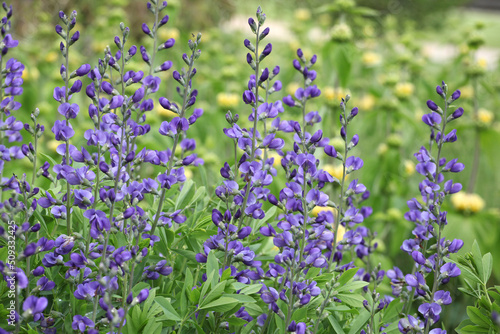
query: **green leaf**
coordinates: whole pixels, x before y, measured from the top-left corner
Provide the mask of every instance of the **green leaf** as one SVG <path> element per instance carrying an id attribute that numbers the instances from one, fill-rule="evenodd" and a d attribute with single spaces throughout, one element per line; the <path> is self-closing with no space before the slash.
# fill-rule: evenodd
<path id="1" fill-rule="evenodd" d="M 165 297 L 159 296 L 155 297 L 155 302 L 159 304 L 162 308 L 165 315 L 166 316 L 167 316 L 169 320 L 180 321 L 182 320 L 171 304 L 169 300 L 168 301 Z"/>
<path id="2" fill-rule="evenodd" d="M 474 264 L 477 270 L 478 275 L 481 280 L 484 276 L 484 273 L 482 261 L 482 255 L 478 244 L 476 240 L 475 240 L 472 247 L 472 251 Z"/>
<path id="3" fill-rule="evenodd" d="M 311 279 L 317 277 L 321 270 L 320 269 L 320 268 L 313 267 L 309 269 L 306 275 L 306 279 Z"/>
<path id="4" fill-rule="evenodd" d="M 357 290 L 363 288 L 363 287 L 368 285 L 370 283 L 363 281 L 354 281 L 340 287 L 340 288 L 336 290 L 339 292 L 341 292 L 353 290 Z"/>
<path id="5" fill-rule="evenodd" d="M 194 183 L 192 180 L 188 179 L 183 185 L 175 205 L 175 209 L 177 210 L 180 208 L 185 208 L 187 204 L 193 197 L 195 191 L 193 187 Z"/>
<path id="6" fill-rule="evenodd" d="M 457 265 L 461 271 L 461 273 L 460 277 L 465 280 L 469 282 L 473 286 L 474 286 L 478 284 L 482 284 L 482 280 L 474 273 L 467 267 L 457 262 L 452 260 L 447 259 L 445 261 L 447 262 L 451 262 L 457 264 Z"/>
<path id="7" fill-rule="evenodd" d="M 291 318 L 291 320 L 295 320 L 297 323 L 302 321 L 306 319 L 307 315 L 308 308 L 306 307 L 301 307 L 294 311 L 294 312 Z"/>
<path id="8" fill-rule="evenodd" d="M 471 321 L 480 326 L 483 327 L 489 328 L 491 321 L 489 318 L 482 314 L 480 310 L 474 307 L 470 306 L 468 307 L 467 308 L 467 314 L 469 317 Z"/>
<path id="9" fill-rule="evenodd" d="M 363 307 L 363 301 L 366 299 L 362 296 L 357 294 L 345 294 L 339 293 L 336 297 L 340 299 L 343 303 L 345 303 L 353 307 L 360 308 L 358 307 Z"/>
<path id="10" fill-rule="evenodd" d="M 196 259 L 196 253 L 192 251 L 184 249 L 172 249 L 170 250 L 180 255 L 185 257 L 190 261 L 197 263 L 198 263 Z"/>
<path id="11" fill-rule="evenodd" d="M 149 295 L 143 305 L 143 315 L 148 315 L 149 313 L 149 309 L 151 308 L 151 304 L 152 305 L 156 295 L 156 290 L 159 288 L 154 288 L 149 291 Z"/>
<path id="12" fill-rule="evenodd" d="M 483 275 L 483 282 L 486 284 L 488 281 L 491 275 L 493 267 L 493 258 L 491 254 L 492 253 L 487 253 L 482 257 Z"/>
<path id="13" fill-rule="evenodd" d="M 204 186 L 202 186 L 197 189 L 188 206 L 189 207 L 198 201 L 199 198 L 207 194 L 206 189 Z"/>
<path id="14" fill-rule="evenodd" d="M 223 293 L 226 285 L 226 281 L 223 281 L 215 286 L 203 299 L 200 303 L 200 307 L 201 307 L 220 297 Z M 209 283 L 207 281 L 205 284 Z"/>
<path id="15" fill-rule="evenodd" d="M 210 252 L 207 258 L 207 276 L 213 273 L 211 283 L 212 287 L 216 286 L 219 280 L 219 264 L 214 252 Z M 209 282 L 208 279 L 207 282 Z"/>
<path id="16" fill-rule="evenodd" d="M 460 333 L 471 333 L 475 334 L 480 333 L 490 333 L 489 329 L 479 326 L 469 325 L 462 328 L 461 327 Z"/>
<path id="17" fill-rule="evenodd" d="M 161 328 L 162 324 L 161 323 L 156 321 L 156 319 L 152 318 L 150 318 L 146 326 L 143 330 L 142 332 L 145 333 L 156 333 L 161 332 Z"/>
<path id="18" fill-rule="evenodd" d="M 253 298 L 249 296 L 242 294 L 225 294 L 224 297 L 232 298 L 240 302 L 245 303 L 256 303 L 257 301 Z"/>
<path id="19" fill-rule="evenodd" d="M 382 322 L 386 323 L 391 322 L 391 320 L 397 317 L 401 314 L 403 306 L 403 304 L 398 297 L 392 301 L 387 307 L 383 314 Z"/>
<path id="20" fill-rule="evenodd" d="M 209 288 L 211 284 L 212 278 L 214 275 L 214 273 L 212 272 L 208 274 L 207 275 L 207 280 L 203 283 L 201 291 L 200 298 L 204 298 L 208 289 Z"/>
<path id="21" fill-rule="evenodd" d="M 235 299 L 227 297 L 222 297 L 212 302 L 211 302 L 204 306 L 199 308 L 201 309 L 209 311 L 221 312 L 225 312 L 230 310 L 236 306 L 239 302 Z"/>
<path id="22" fill-rule="evenodd" d="M 328 319 L 334 331 L 334 333 L 339 334 L 345 334 L 345 333 L 342 328 L 342 327 L 338 322 L 336 318 L 332 315 L 330 315 L 329 314 Z"/>
<path id="23" fill-rule="evenodd" d="M 249 334 L 255 327 L 257 323 L 257 319 L 255 319 L 253 320 L 245 326 L 241 332 L 241 334 Z"/>
<path id="24" fill-rule="evenodd" d="M 349 334 L 358 334 L 365 325 L 369 319 L 371 315 L 365 308 L 355 319 L 352 323 L 350 329 Z"/>
<path id="25" fill-rule="evenodd" d="M 351 268 L 353 269 L 346 270 L 337 281 L 341 286 L 344 285 L 352 279 L 357 272 L 358 272 L 359 268 Z"/>
<path id="26" fill-rule="evenodd" d="M 240 294 L 243 294 L 248 295 L 256 293 L 260 291 L 262 287 L 262 285 L 260 284 L 251 284 L 253 285 L 248 285 L 242 289 L 241 288 Z"/>

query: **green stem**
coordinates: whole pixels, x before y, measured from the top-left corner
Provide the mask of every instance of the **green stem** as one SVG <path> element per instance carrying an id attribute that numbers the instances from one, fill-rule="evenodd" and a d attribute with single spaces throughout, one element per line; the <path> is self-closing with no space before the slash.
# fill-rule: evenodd
<path id="1" fill-rule="evenodd" d="M 255 89 L 255 96 L 254 115 L 253 127 L 252 140 L 252 145 L 250 159 L 253 162 L 255 159 L 256 142 L 257 140 L 256 136 L 258 116 L 257 109 L 258 109 L 259 97 L 258 93 L 259 87 L 259 82 L 258 84 L 259 76 L 259 63 L 260 65 L 259 56 L 259 40 L 260 24 L 259 24 L 256 31 L 255 59 L 255 78 L 256 82 Z M 245 217 L 245 212 L 247 205 L 248 198 L 250 193 L 250 181 L 244 180 L 247 181 L 247 186 L 244 199 L 242 204 L 241 215 L 238 224 L 238 230 L 240 230 L 243 224 Z"/>
<path id="2" fill-rule="evenodd" d="M 335 251 L 337 245 L 338 231 L 340 223 L 341 217 L 344 212 L 344 206 L 345 202 L 344 198 L 344 192 L 346 176 L 346 162 L 348 155 L 348 149 L 347 137 L 348 139 L 347 130 L 347 120 L 346 116 L 345 109 L 343 109 L 343 118 L 346 123 L 344 127 L 345 131 L 344 148 L 344 155 L 342 163 L 343 165 L 343 173 L 341 183 L 341 188 L 339 196 L 339 205 L 337 209 L 337 216 L 334 225 L 334 238 L 332 248 L 332 252 L 330 260 L 328 264 L 328 270 L 331 270 L 331 265 L 333 264 Z"/>
<path id="3" fill-rule="evenodd" d="M 187 107 L 187 100 L 189 88 L 189 84 L 194 64 L 195 50 L 193 50 L 192 53 L 189 68 L 186 74 L 186 81 L 184 86 L 183 101 L 181 111 L 179 115 L 180 118 L 183 118 Z M 154 235 L 155 230 L 162 210 L 167 189 L 163 188 L 161 191 L 160 198 L 157 209 L 155 217 L 150 233 L 150 235 Z M 178 144 L 180 133 L 178 132 L 175 136 L 170 158 L 167 167 L 166 175 L 170 175 L 171 171 L 172 171 L 175 153 Z"/>
<path id="4" fill-rule="evenodd" d="M 438 234 L 436 242 L 436 256 L 434 268 L 434 276 L 433 285 L 430 297 L 431 302 L 438 287 L 438 281 L 439 271 L 441 264 L 442 260 L 441 251 L 441 242 L 440 244 L 442 230 L 444 227 L 444 225 L 438 223 L 441 215 L 441 208 L 439 203 L 438 194 L 437 192 L 434 192 L 433 202 L 436 207 L 438 211 L 438 215 L 436 216 L 438 227 Z M 448 103 L 445 98 L 445 109 L 443 113 L 442 122 L 442 126 L 440 139 L 438 145 L 438 152 L 437 156 L 436 165 L 437 171 L 439 171 L 439 160 L 440 160 L 443 143 L 444 143 L 445 131 L 447 120 Z M 428 334 L 430 329 L 430 320 L 425 327 L 424 333 Z M 436 179 L 438 176 L 439 172 L 436 172 Z"/>

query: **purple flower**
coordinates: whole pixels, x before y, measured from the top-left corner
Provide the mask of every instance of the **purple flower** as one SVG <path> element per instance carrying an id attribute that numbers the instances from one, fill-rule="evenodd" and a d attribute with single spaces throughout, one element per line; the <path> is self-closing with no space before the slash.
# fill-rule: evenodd
<path id="1" fill-rule="evenodd" d="M 74 331 L 79 330 L 81 333 L 85 332 L 85 331 L 87 327 L 92 328 L 95 326 L 94 322 L 90 319 L 86 317 L 79 315 L 75 315 L 73 318 L 72 327 Z"/>
<path id="2" fill-rule="evenodd" d="M 42 312 L 44 311 L 48 304 L 48 302 L 47 298 L 43 297 L 38 298 L 34 296 L 30 296 L 24 301 L 23 306 L 23 312 L 24 310 L 23 316 L 30 317 L 28 316 L 33 316 L 33 320 L 36 321 L 43 320 L 44 318 Z"/>
<path id="3" fill-rule="evenodd" d="M 428 100 L 427 103 L 428 108 L 432 110 L 433 111 L 437 111 L 438 109 L 438 107 L 436 103 L 431 100 Z"/>
<path id="4" fill-rule="evenodd" d="M 72 137 L 75 133 L 71 125 L 71 124 L 66 125 L 66 122 L 61 120 L 56 120 L 53 127 L 52 126 L 52 131 L 55 135 L 55 139 L 59 141 L 66 141 Z"/>

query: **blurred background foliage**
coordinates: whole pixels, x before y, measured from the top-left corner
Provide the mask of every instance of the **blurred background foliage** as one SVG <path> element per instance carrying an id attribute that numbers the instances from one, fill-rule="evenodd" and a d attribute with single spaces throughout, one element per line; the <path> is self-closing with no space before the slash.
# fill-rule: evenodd
<path id="1" fill-rule="evenodd" d="M 496 264 L 491 284 L 500 284 L 500 116 L 499 111 L 500 75 L 498 65 L 500 50 L 500 13 L 463 8 L 465 1 L 448 0 L 444 1 L 344 0 L 327 1 L 315 0 L 277 0 L 273 1 L 237 0 L 169 0 L 170 21 L 161 31 L 161 39 L 175 38 L 177 43 L 171 50 L 160 54 L 161 61 L 172 60 L 176 69 L 183 65 L 181 57 L 191 33 L 202 32 L 202 51 L 196 81 L 199 105 L 205 110 L 202 123 L 196 124 L 191 133 L 198 141 L 198 152 L 205 160 L 204 173 L 212 189 L 220 182 L 219 170 L 225 160 L 231 159 L 231 142 L 222 136 L 222 128 L 226 126 L 224 115 L 228 109 L 241 115 L 243 126 L 250 111 L 240 99 L 250 72 L 245 60 L 244 38 L 249 36 L 246 20 L 261 3 L 267 15 L 274 51 L 264 64 L 271 68 L 279 64 L 283 90 L 275 95 L 280 98 L 295 91 L 298 77 L 290 64 L 300 46 L 306 55 L 318 54 L 318 81 L 323 97 L 312 103 L 312 110 L 318 110 L 326 121 L 322 123 L 326 134 L 339 151 L 338 106 L 341 97 L 348 93 L 352 96 L 351 105 L 359 106 L 360 114 L 355 126 L 360 137 L 359 154 L 365 161 L 365 167 L 356 176 L 373 192 L 369 202 L 375 213 L 368 221 L 369 227 L 378 232 L 379 251 L 376 256 L 386 270 L 397 264 L 406 272 L 411 271 L 409 258 L 399 248 L 403 240 L 411 237 L 412 224 L 403 219 L 407 200 L 419 196 L 418 183 L 421 177 L 415 173 L 414 151 L 428 142 L 427 128 L 419 121 L 426 109 L 426 99 L 436 98 L 434 88 L 444 79 L 452 89 L 462 89 L 462 99 L 458 100 L 467 113 L 453 125 L 458 128 L 460 144 L 447 148 L 444 156 L 458 159 L 466 164 L 466 171 L 456 178 L 465 186 L 448 204 L 450 226 L 445 230 L 449 239 L 460 238 L 466 242 L 462 252 L 468 251 L 476 238 L 484 252 L 492 252 Z M 132 0 L 42 0 L 14 0 L 13 31 L 21 46 L 12 53 L 26 65 L 23 107 L 15 116 L 26 122 L 31 111 L 38 106 L 47 130 L 42 140 L 47 155 L 56 158 L 55 149 L 57 145 L 49 129 L 59 116 L 52 94 L 54 87 L 62 85 L 58 72 L 61 61 L 58 42 L 54 27 L 58 20 L 58 11 L 78 10 L 78 25 L 82 40 L 70 56 L 70 72 L 84 62 L 95 66 L 107 45 L 116 53 L 113 37 L 119 32 L 119 23 L 123 22 L 131 28 L 131 43 L 149 46 L 150 40 L 141 31 L 141 23 L 152 21 L 144 1 Z M 138 145 L 162 150 L 171 144 L 156 132 L 161 122 L 174 116 L 158 106 L 147 116 L 153 130 Z M 456 327 L 465 313 L 465 305 L 472 303 L 465 296 L 454 295 L 461 300 L 445 310 L 443 316 L 450 329 Z M 82 110 L 76 130 L 80 134 L 93 123 L 85 116 L 89 101 L 83 93 L 75 97 Z M 174 85 L 169 72 L 160 74 L 164 80 L 155 100 L 161 96 L 174 97 Z M 334 175 L 340 171 L 333 160 L 324 159 L 324 166 Z M 137 57 L 128 69 L 146 70 L 145 64 Z M 291 110 L 283 117 L 292 119 L 297 111 Z M 475 160 L 477 164 L 477 177 L 471 176 Z M 144 174 L 159 172 L 150 167 Z M 199 181 L 201 176 L 196 172 L 191 177 Z M 332 188 L 329 193 L 334 196 L 339 189 Z M 84 137 L 75 137 L 75 146 Z M 279 181 L 271 191 L 278 192 Z M 456 294 L 456 285 L 450 290 Z"/>

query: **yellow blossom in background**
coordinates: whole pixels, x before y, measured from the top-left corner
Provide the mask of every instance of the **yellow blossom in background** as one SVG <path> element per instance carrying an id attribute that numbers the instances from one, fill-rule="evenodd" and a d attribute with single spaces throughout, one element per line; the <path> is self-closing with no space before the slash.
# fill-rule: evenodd
<path id="1" fill-rule="evenodd" d="M 373 27 L 374 26 L 368 25 L 364 25 L 363 30 L 363 35 L 367 38 L 373 37 L 375 35 L 375 31 Z"/>
<path id="2" fill-rule="evenodd" d="M 389 148 L 387 144 L 386 143 L 382 143 L 378 145 L 377 150 L 377 154 L 379 155 L 383 155 L 387 152 Z"/>
<path id="3" fill-rule="evenodd" d="M 29 80 L 37 81 L 39 77 L 40 73 L 36 66 L 31 68 L 25 67 L 25 68 L 22 74 L 22 79 L 25 81 L 31 81 Z"/>
<path id="4" fill-rule="evenodd" d="M 336 178 L 340 181 L 342 180 L 343 174 L 343 167 L 344 166 L 340 165 L 335 166 L 330 164 L 325 164 L 322 169 L 327 172 L 332 176 Z M 347 174 L 345 179 L 348 180 L 349 178 L 349 174 L 348 176 Z"/>
<path id="5" fill-rule="evenodd" d="M 353 35 L 352 30 L 350 26 L 344 23 L 341 23 L 334 25 L 331 31 L 331 39 L 335 41 L 341 42 L 345 42 L 350 41 Z"/>
<path id="6" fill-rule="evenodd" d="M 346 231 L 344 226 L 343 226 L 339 224 L 336 238 L 335 239 L 337 243 L 342 240 L 343 240 L 344 235 Z"/>
<path id="7" fill-rule="evenodd" d="M 483 108 L 480 108 L 478 111 L 478 116 L 477 114 L 478 120 L 482 125 L 489 125 L 492 123 L 494 116 L 492 112 Z"/>
<path id="8" fill-rule="evenodd" d="M 188 179 L 192 179 L 193 177 L 193 173 L 191 169 L 185 169 L 184 172 L 185 177 Z"/>
<path id="9" fill-rule="evenodd" d="M 414 174 L 415 170 L 415 165 L 413 161 L 409 160 L 405 160 L 404 162 L 404 166 L 405 174 L 408 176 L 410 176 Z"/>
<path id="10" fill-rule="evenodd" d="M 465 43 L 464 43 L 459 46 L 459 52 L 461 55 L 465 55 L 469 53 L 470 50 L 468 45 Z"/>
<path id="11" fill-rule="evenodd" d="M 368 66 L 372 66 L 380 64 L 381 60 L 381 56 L 377 53 L 376 52 L 368 51 L 363 54 L 362 59 L 363 64 Z"/>
<path id="12" fill-rule="evenodd" d="M 306 21 L 310 19 L 311 17 L 311 11 L 305 8 L 299 8 L 295 10 L 294 15 L 295 19 L 301 21 Z"/>
<path id="13" fill-rule="evenodd" d="M 293 40 L 289 42 L 289 46 L 292 51 L 294 52 L 298 51 L 296 50 L 301 47 L 301 46 L 300 42 L 296 40 Z"/>
<path id="14" fill-rule="evenodd" d="M 324 211 L 327 212 L 331 212 L 335 218 L 337 214 L 337 209 L 332 207 L 326 207 L 316 206 L 312 209 L 311 214 L 315 217 L 317 217 L 319 213 Z"/>
<path id="15" fill-rule="evenodd" d="M 56 140 L 51 140 L 47 142 L 47 146 L 51 151 L 56 152 L 57 147 L 62 143 Z"/>
<path id="16" fill-rule="evenodd" d="M 49 51 L 51 52 L 46 53 L 45 58 L 45 62 L 51 63 L 57 60 L 59 55 L 58 54 L 58 53 L 54 51 Z"/>
<path id="17" fill-rule="evenodd" d="M 470 85 L 468 85 L 461 88 L 460 89 L 461 94 L 461 98 L 469 99 L 473 97 L 474 91 L 473 87 Z"/>
<path id="18" fill-rule="evenodd" d="M 327 102 L 336 104 L 336 103 L 342 101 L 340 100 L 348 94 L 350 94 L 350 91 L 345 89 L 345 88 L 340 87 L 336 88 L 329 86 L 328 86 L 323 89 L 322 94 L 326 98 Z"/>
<path id="19" fill-rule="evenodd" d="M 407 98 L 411 96 L 414 93 L 415 87 L 412 83 L 408 82 L 400 82 L 396 84 L 394 94 L 399 98 Z"/>
<path id="20" fill-rule="evenodd" d="M 157 104 L 155 110 L 157 115 L 160 115 L 167 118 L 173 118 L 179 115 L 169 110 L 165 109 L 158 103 Z"/>
<path id="21" fill-rule="evenodd" d="M 420 122 L 421 122 L 422 118 L 423 114 L 424 116 L 424 111 L 420 108 L 416 110 L 414 116 L 415 121 Z"/>
<path id="22" fill-rule="evenodd" d="M 343 152 L 345 148 L 345 144 L 344 140 L 340 137 L 334 137 L 330 139 L 329 144 L 330 145 L 334 147 L 337 151 L 339 151 Z"/>
<path id="23" fill-rule="evenodd" d="M 281 166 L 281 162 L 282 158 L 279 154 L 273 151 L 270 152 L 269 151 L 267 155 L 269 160 L 269 158 L 274 158 L 273 167 L 277 168 Z"/>
<path id="24" fill-rule="evenodd" d="M 345 227 L 339 224 L 339 227 L 337 231 L 337 235 L 335 237 L 335 241 L 338 243 L 344 239 L 345 229 Z"/>
<path id="25" fill-rule="evenodd" d="M 452 205 L 459 211 L 466 211 L 474 213 L 481 211 L 485 207 L 485 203 L 483 199 L 477 194 L 470 194 L 462 191 L 452 195 L 451 198 Z"/>
<path id="26" fill-rule="evenodd" d="M 331 19 L 330 15 L 325 13 L 326 14 L 322 14 L 318 16 L 317 17 L 317 22 L 322 26 L 330 26 L 331 24 Z"/>
<path id="27" fill-rule="evenodd" d="M 164 40 L 165 41 L 171 38 L 175 39 L 176 41 L 179 39 L 180 33 L 178 29 L 177 28 L 173 28 L 167 27 L 169 28 L 165 28 L 159 29 L 158 34 L 160 40 Z"/>
<path id="28" fill-rule="evenodd" d="M 94 52 L 98 53 L 102 53 L 109 44 L 107 41 L 101 41 L 97 40 L 92 43 L 92 48 Z"/>
<path id="29" fill-rule="evenodd" d="M 217 95 L 217 104 L 221 107 L 227 109 L 229 109 L 237 106 L 239 101 L 239 96 L 233 93 L 226 93 L 222 92 L 218 94 Z"/>
<path id="30" fill-rule="evenodd" d="M 294 96 L 295 93 L 297 89 L 301 87 L 299 83 L 294 82 L 287 85 L 286 90 L 287 93 L 293 96 Z"/>
<path id="31" fill-rule="evenodd" d="M 488 63 L 486 59 L 484 58 L 480 58 L 477 60 L 477 64 L 480 68 L 485 69 L 487 68 Z"/>
<path id="32" fill-rule="evenodd" d="M 366 94 L 368 95 L 363 95 L 358 101 L 357 105 L 361 112 L 362 111 L 369 111 L 373 109 L 375 105 L 376 101 L 374 96 L 370 94 Z"/>

